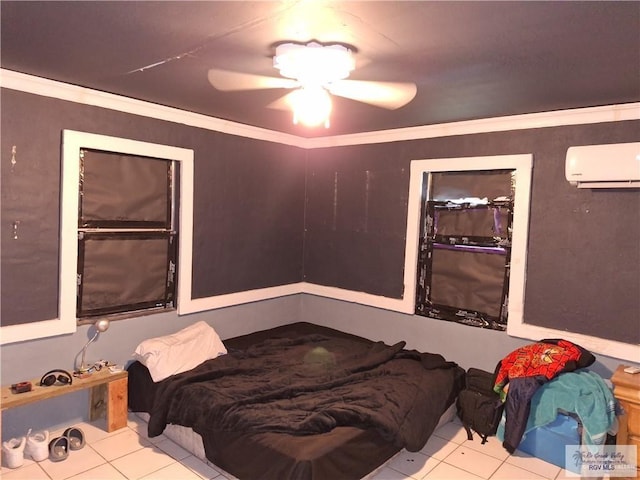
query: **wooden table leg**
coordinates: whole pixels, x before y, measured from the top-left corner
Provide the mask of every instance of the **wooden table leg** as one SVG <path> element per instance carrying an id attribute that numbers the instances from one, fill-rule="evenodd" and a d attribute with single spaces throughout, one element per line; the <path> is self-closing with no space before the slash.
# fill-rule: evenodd
<path id="1" fill-rule="evenodd" d="M 107 431 L 111 432 L 118 429 L 123 428 L 127 425 L 128 413 L 128 378 L 125 377 L 108 383 L 107 416 Z"/>

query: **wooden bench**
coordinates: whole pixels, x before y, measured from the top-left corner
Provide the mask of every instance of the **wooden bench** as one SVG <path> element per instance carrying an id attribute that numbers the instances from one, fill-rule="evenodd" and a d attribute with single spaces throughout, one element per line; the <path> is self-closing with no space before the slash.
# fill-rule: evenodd
<path id="1" fill-rule="evenodd" d="M 10 384 L 1 388 L 1 395 L 0 406 L 3 411 L 75 392 L 90 389 L 90 396 L 89 417 L 91 421 L 106 417 L 106 430 L 110 432 L 125 427 L 127 423 L 127 401 L 128 375 L 127 371 L 110 372 L 106 367 L 100 371 L 92 374 L 85 378 L 73 378 L 72 384 L 68 385 L 57 384 L 50 386 L 39 386 L 40 378 L 31 381 L 33 387 L 31 391 L 17 394 L 12 392 Z"/>

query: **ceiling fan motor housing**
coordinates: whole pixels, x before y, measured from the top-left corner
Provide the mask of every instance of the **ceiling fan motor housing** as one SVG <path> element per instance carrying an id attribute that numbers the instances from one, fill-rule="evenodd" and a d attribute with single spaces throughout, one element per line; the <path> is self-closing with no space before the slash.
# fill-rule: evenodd
<path id="1" fill-rule="evenodd" d="M 315 42 L 311 42 L 307 44 L 287 43 L 276 46 L 276 53 L 273 60 L 274 67 L 279 70 L 282 76 L 297 80 L 301 85 L 306 86 L 314 85 L 325 86 L 333 82 L 347 78 L 355 67 L 355 62 L 351 50 L 339 44 L 323 45 Z"/>

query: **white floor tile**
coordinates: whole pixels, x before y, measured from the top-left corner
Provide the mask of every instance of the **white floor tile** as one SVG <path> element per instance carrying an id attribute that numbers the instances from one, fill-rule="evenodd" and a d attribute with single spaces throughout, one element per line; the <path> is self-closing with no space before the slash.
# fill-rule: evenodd
<path id="1" fill-rule="evenodd" d="M 489 479 L 494 472 L 498 469 L 502 461 L 490 456 L 464 446 L 459 446 L 456 450 L 446 457 L 445 462 L 485 479 Z"/>
<path id="2" fill-rule="evenodd" d="M 553 479 L 557 476 L 561 469 L 562 468 L 535 457 L 533 457 L 523 452 L 517 451 L 506 459 L 506 463 L 514 465 L 537 474 L 545 478 Z"/>
<path id="3" fill-rule="evenodd" d="M 426 475 L 423 480 L 480 480 L 481 478 L 467 471 L 461 469 L 449 464 L 442 462 Z"/>
<path id="4" fill-rule="evenodd" d="M 491 478 L 491 480 L 544 480 L 545 478 L 534 473 L 523 469 L 514 465 L 507 463 L 503 463 L 494 474 Z"/>
<path id="5" fill-rule="evenodd" d="M 388 467 L 384 467 L 371 477 L 370 476 L 370 480 L 410 480 L 413 478 L 399 472 Z"/>
<path id="6" fill-rule="evenodd" d="M 505 460 L 509 455 L 508 451 L 502 446 L 502 442 L 496 437 L 488 437 L 486 442 L 482 445 L 482 439 L 477 435 L 475 433 L 472 441 L 467 440 L 462 444 L 464 446 L 484 454 L 491 456 L 500 460 Z"/>
<path id="7" fill-rule="evenodd" d="M 425 446 L 419 451 L 438 460 L 443 460 L 459 446 L 458 444 L 437 436 L 433 434 L 429 439 Z"/>
<path id="8" fill-rule="evenodd" d="M 107 463 L 100 466 L 84 472 L 70 478 L 69 480 L 126 480 L 126 477 L 119 473 L 111 464 Z"/>
<path id="9" fill-rule="evenodd" d="M 222 473 L 216 469 L 194 456 L 190 456 L 181 460 L 181 463 L 197 474 L 200 478 L 208 480 L 211 479 L 216 478 Z"/>
<path id="10" fill-rule="evenodd" d="M 580 480 L 581 478 L 579 473 L 574 472 L 563 469 L 562 468 L 555 478 L 555 480 Z M 599 480 L 605 480 L 610 478 L 610 476 L 609 475 L 605 475 Z"/>
<path id="11" fill-rule="evenodd" d="M 176 462 L 173 458 L 154 446 L 149 446 L 119 458 L 111 462 L 114 467 L 131 480 L 137 480 L 170 464 Z"/>
<path id="12" fill-rule="evenodd" d="M 85 444 L 85 447 L 79 450 L 71 451 L 66 459 L 58 462 L 53 462 L 47 459 L 39 463 L 43 470 L 54 480 L 60 480 L 68 478 L 106 463 L 105 459 L 98 454 L 91 446 Z"/>
<path id="13" fill-rule="evenodd" d="M 414 479 L 421 479 L 432 469 L 439 463 L 439 460 L 417 452 L 402 451 L 389 462 L 388 466 L 393 469 Z"/>
<path id="14" fill-rule="evenodd" d="M 127 419 L 127 426 L 145 436 L 148 428 L 148 424 L 145 420 L 141 418 L 135 413 L 129 412 Z"/>
<path id="15" fill-rule="evenodd" d="M 174 480 L 178 479 L 183 480 L 202 480 L 197 474 L 181 464 L 176 462 L 141 478 L 144 480 Z"/>
<path id="16" fill-rule="evenodd" d="M 151 445 L 147 440 L 139 435 L 133 430 L 126 428 L 121 431 L 117 434 L 109 436 L 92 444 L 92 447 L 103 457 L 107 460 L 111 461 Z"/>
<path id="17" fill-rule="evenodd" d="M 451 422 L 444 425 L 434 432 L 434 436 L 435 435 L 458 444 L 464 443 L 467 439 L 467 434 L 463 426 L 455 422 Z"/>
<path id="18" fill-rule="evenodd" d="M 180 460 L 187 457 L 192 454 L 171 440 L 166 439 L 155 444 L 156 446 L 176 460 Z"/>
<path id="19" fill-rule="evenodd" d="M 140 436 L 144 438 L 153 444 L 156 444 L 169 438 L 162 434 L 158 436 L 154 437 L 148 437 L 148 423 L 133 413 L 129 413 L 128 419 L 127 423 L 128 427 L 137 432 Z"/>
<path id="20" fill-rule="evenodd" d="M 138 426 L 142 424 L 143 422 L 146 426 L 146 422 L 135 413 L 133 412 L 128 412 L 127 419 L 127 427 L 135 429 L 134 426 Z"/>
<path id="21" fill-rule="evenodd" d="M 50 480 L 50 478 L 38 464 L 34 462 L 30 462 L 29 464 L 24 464 L 20 467 L 16 469 L 3 468 L 0 477 L 5 480 Z"/>
<path id="22" fill-rule="evenodd" d="M 91 422 L 81 422 L 72 426 L 81 429 L 85 437 L 85 443 L 91 444 L 108 437 L 122 432 L 123 429 L 116 430 L 112 432 L 106 432 L 107 427 L 105 418 Z M 63 432 L 59 432 L 60 435 Z"/>

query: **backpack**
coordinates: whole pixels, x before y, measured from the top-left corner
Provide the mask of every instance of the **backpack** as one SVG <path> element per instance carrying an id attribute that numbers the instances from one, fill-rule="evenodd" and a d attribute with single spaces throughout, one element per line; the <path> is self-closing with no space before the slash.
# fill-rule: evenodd
<path id="1" fill-rule="evenodd" d="M 493 390 L 495 375 L 486 371 L 470 367 L 466 373 L 465 388 L 459 393 L 456 405 L 458 416 L 466 430 L 468 439 L 473 440 L 471 429 L 477 432 L 482 439 L 482 444 L 486 443 L 488 437 L 495 434 L 503 412 L 504 405 L 497 393 Z"/>

